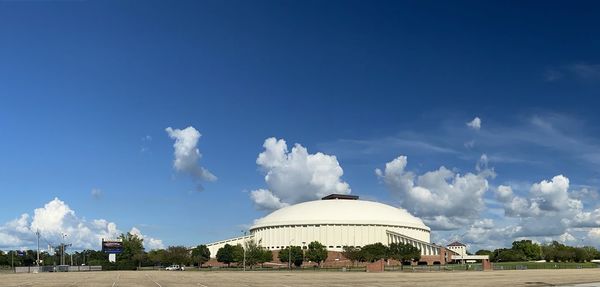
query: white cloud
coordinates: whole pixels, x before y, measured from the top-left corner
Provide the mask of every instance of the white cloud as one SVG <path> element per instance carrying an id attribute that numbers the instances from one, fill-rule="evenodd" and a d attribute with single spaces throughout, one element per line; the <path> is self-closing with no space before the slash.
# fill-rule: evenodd
<path id="1" fill-rule="evenodd" d="M 506 202 L 510 201 L 513 197 L 513 192 L 511 187 L 509 186 L 501 185 L 499 186 L 498 186 L 495 192 L 496 196 L 500 202 Z"/>
<path id="2" fill-rule="evenodd" d="M 137 236 L 143 240 L 142 242 L 146 251 L 157 249 L 164 249 L 165 247 L 162 241 L 162 240 L 154 238 L 151 237 L 143 234 L 141 232 L 138 228 L 134 227 L 132 227 L 132 229 L 128 232 L 130 233 Z"/>
<path id="3" fill-rule="evenodd" d="M 461 175 L 442 166 L 437 170 L 428 172 L 418 176 L 411 172 L 406 170 L 407 156 L 400 156 L 387 163 L 384 170 L 376 169 L 376 173 L 385 183 L 389 190 L 399 201 L 401 206 L 421 218 L 434 229 L 457 229 L 470 223 L 479 218 L 480 213 L 484 207 L 483 195 L 488 189 L 487 172 L 481 172 L 477 174 L 469 173 Z"/>
<path id="4" fill-rule="evenodd" d="M 545 69 L 543 77 L 545 81 L 549 82 L 553 82 L 562 79 L 564 76 L 564 74 L 560 71 L 556 69 L 551 68 L 546 70 Z"/>
<path id="5" fill-rule="evenodd" d="M 472 121 L 466 123 L 467 126 L 472 129 L 476 130 L 480 130 L 481 128 L 481 119 L 479 117 L 475 117 Z"/>
<path id="6" fill-rule="evenodd" d="M 165 129 L 171 139 L 175 139 L 174 148 L 174 157 L 173 166 L 176 171 L 185 173 L 189 175 L 197 181 L 214 181 L 218 178 L 203 167 L 198 164 L 198 162 L 202 156 L 197 147 L 198 141 L 202 135 L 192 125 L 182 130 L 169 127 Z M 198 190 L 202 190 L 202 187 L 199 183 Z"/>
<path id="7" fill-rule="evenodd" d="M 600 227 L 600 207 L 590 211 L 585 210 L 582 201 L 576 197 L 581 194 L 570 192 L 570 181 L 565 175 L 558 175 L 549 180 L 543 180 L 530 186 L 528 196 L 520 196 L 514 193 L 511 186 L 500 185 L 495 191 L 496 198 L 503 204 L 505 216 L 505 223 L 511 222 L 511 218 L 517 219 L 506 226 L 484 230 L 478 229 L 472 226 L 467 232 L 469 240 L 485 243 L 487 239 L 500 245 L 502 241 L 508 241 L 519 238 L 537 238 L 547 242 L 554 240 L 570 244 L 578 240 L 597 246 L 599 241 L 594 241 Z M 581 234 L 581 230 L 585 230 L 590 228 L 587 234 Z"/>
<path id="8" fill-rule="evenodd" d="M 142 153 L 147 152 L 150 150 L 149 145 L 152 141 L 152 137 L 149 135 L 147 135 L 141 138 L 141 145 L 140 152 Z"/>
<path id="9" fill-rule="evenodd" d="M 600 228 L 592 228 L 594 229 L 590 229 L 587 234 L 588 239 L 589 239 L 593 242 L 600 242 Z"/>
<path id="10" fill-rule="evenodd" d="M 550 181 L 543 180 L 539 183 L 533 184 L 531 191 L 532 195 L 536 197 L 540 207 L 543 210 L 553 210 L 555 211 L 563 209 L 569 200 L 568 192 L 569 184 L 569 179 L 562 175 L 557 175 Z"/>
<path id="11" fill-rule="evenodd" d="M 103 193 L 101 189 L 95 188 L 91 190 L 91 196 L 95 199 L 100 199 L 102 197 Z"/>
<path id="12" fill-rule="evenodd" d="M 67 235 L 64 239 L 65 243 L 73 244 L 71 248 L 76 250 L 87 249 L 100 249 L 102 238 L 109 239 L 116 239 L 121 233 L 116 224 L 103 219 L 87 220 L 79 216 L 64 202 L 56 198 L 47 203 L 42 207 L 34 209 L 33 216 L 26 213 L 15 219 L 0 226 L 0 248 L 4 249 L 15 248 L 33 248 L 36 244 L 36 231 L 40 232 L 43 244 L 59 245 L 63 238 L 63 234 Z"/>
<path id="13" fill-rule="evenodd" d="M 581 63 L 578 63 L 568 66 L 568 70 L 572 72 L 578 77 L 585 80 L 600 80 L 600 64 Z"/>
<path id="14" fill-rule="evenodd" d="M 290 152 L 284 139 L 268 138 L 263 145 L 265 150 L 259 154 L 256 162 L 265 174 L 265 179 L 268 189 L 261 189 L 250 192 L 250 196 L 258 208 L 270 210 L 282 207 L 289 204 L 312 200 L 334 193 L 347 194 L 351 192 L 349 185 L 341 179 L 343 171 L 335 156 L 319 153 L 309 154 L 306 148 L 296 143 Z"/>
<path id="15" fill-rule="evenodd" d="M 261 209 L 270 210 L 275 210 L 289 205 L 289 204 L 281 202 L 281 200 L 271 192 L 269 190 L 261 189 L 256 190 L 252 190 L 250 195 L 252 200 L 255 202 L 256 206 Z"/>

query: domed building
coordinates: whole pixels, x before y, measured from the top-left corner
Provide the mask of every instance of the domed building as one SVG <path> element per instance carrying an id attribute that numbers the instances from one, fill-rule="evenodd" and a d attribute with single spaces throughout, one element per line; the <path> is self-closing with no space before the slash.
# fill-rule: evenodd
<path id="1" fill-rule="evenodd" d="M 445 255 L 444 248 L 430 243 L 430 228 L 424 224 L 422 220 L 412 215 L 405 210 L 381 203 L 371 201 L 359 200 L 359 196 L 333 194 L 318 200 L 300 203 L 279 209 L 256 221 L 249 231 L 250 235 L 220 241 L 207 244 L 213 258 L 216 254 L 218 249 L 227 244 L 233 245 L 240 244 L 252 239 L 260 245 L 269 250 L 280 250 L 289 246 L 305 246 L 315 240 L 326 246 L 329 251 L 341 252 L 344 246 L 350 246 L 361 247 L 368 244 L 381 243 L 385 245 L 395 242 L 407 243 L 418 247 L 421 251 L 423 260 L 434 262 L 434 260 L 443 265 Z"/>

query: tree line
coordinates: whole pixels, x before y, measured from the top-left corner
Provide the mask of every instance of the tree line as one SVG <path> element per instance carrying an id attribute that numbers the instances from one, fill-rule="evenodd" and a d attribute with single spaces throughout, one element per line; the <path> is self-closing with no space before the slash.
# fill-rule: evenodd
<path id="1" fill-rule="evenodd" d="M 170 246 L 165 249 L 159 249 L 146 252 L 143 246 L 143 239 L 130 233 L 119 236 L 123 243 L 123 252 L 117 255 L 117 263 L 108 263 L 108 254 L 95 250 L 86 250 L 74 252 L 65 252 L 65 263 L 76 265 L 100 265 L 107 269 L 135 269 L 142 266 L 167 266 L 172 264 L 201 266 L 210 260 L 210 252 L 206 245 L 199 245 L 192 249 L 182 246 Z M 476 252 L 477 255 L 489 255 L 492 262 L 510 262 L 540 260 L 559 262 L 585 262 L 594 259 L 600 259 L 600 251 L 591 246 L 577 247 L 567 246 L 556 241 L 546 244 L 535 243 L 530 240 L 513 241 L 511 248 L 500 248 L 492 251 L 483 249 Z M 374 262 L 381 259 L 394 259 L 404 264 L 420 260 L 421 250 L 409 244 L 393 243 L 387 246 L 381 243 L 376 243 L 360 247 L 344 246 L 342 255 L 353 263 L 360 262 Z M 216 257 L 217 261 L 230 265 L 242 266 L 245 252 L 245 266 L 252 268 L 273 261 L 273 253 L 252 240 L 248 240 L 243 248 L 241 244 L 233 245 L 227 244 L 218 250 Z M 318 241 L 312 241 L 304 250 L 299 246 L 289 246 L 280 250 L 277 256 L 280 262 L 299 267 L 306 261 L 314 263 L 318 266 L 327 259 L 328 252 L 326 247 Z M 23 252 L 10 251 L 6 252 L 0 251 L 0 266 L 35 266 L 37 255 L 36 250 L 27 250 Z M 50 252 L 46 251 L 40 251 L 40 265 L 46 266 L 59 265 L 62 253 L 59 247 Z"/>
<path id="2" fill-rule="evenodd" d="M 143 246 L 143 239 L 134 234 L 127 233 L 119 235 L 119 239 L 123 242 L 123 247 L 122 252 L 116 255 L 116 263 L 111 263 L 108 261 L 109 255 L 104 252 L 96 250 L 86 250 L 74 252 L 65 252 L 64 256 L 66 264 L 81 265 L 100 265 L 106 270 L 116 269 L 123 270 L 133 270 L 143 266 L 164 266 L 175 264 L 189 266 L 191 265 L 200 266 L 205 263 L 210 259 L 210 252 L 205 245 L 200 245 L 190 250 L 184 246 L 170 246 L 165 249 L 159 249 L 146 252 Z M 36 266 L 37 251 L 33 250 L 29 250 L 22 252 L 12 251 L 4 253 L 0 250 L 0 266 Z M 61 261 L 62 251 L 59 247 L 51 252 L 43 251 L 40 252 L 40 265 L 45 266 L 49 266 L 60 265 Z"/>
<path id="3" fill-rule="evenodd" d="M 386 260 L 391 259 L 398 261 L 402 264 L 419 261 L 421 257 L 421 250 L 413 245 L 401 243 L 392 243 L 386 246 L 381 243 L 374 243 L 376 244 L 371 244 L 360 247 L 344 246 L 342 254 L 354 264 L 357 262 L 374 262 L 382 259 Z"/>
<path id="4" fill-rule="evenodd" d="M 409 244 L 395 243 L 386 246 L 381 243 L 376 243 L 359 247 L 344 246 L 342 254 L 354 264 L 357 262 L 372 262 L 382 259 L 394 259 L 400 262 L 407 262 L 418 261 L 420 258 L 421 250 Z M 278 251 L 278 258 L 280 262 L 289 264 L 299 267 L 306 261 L 314 263 L 318 266 L 327 259 L 328 253 L 327 249 L 324 245 L 317 241 L 312 241 L 304 250 L 299 246 L 288 246 Z M 246 243 L 246 266 L 252 267 L 267 262 L 272 261 L 272 252 L 258 245 L 252 239 Z M 229 267 L 233 262 L 237 265 L 243 264 L 243 259 L 244 249 L 241 244 L 233 245 L 226 244 L 225 246 L 219 249 L 216 255 L 217 261 L 227 264 Z"/>
<path id="5" fill-rule="evenodd" d="M 226 244 L 217 251 L 216 258 L 218 262 L 224 263 L 230 266 L 232 262 L 239 266 L 243 266 L 244 262 L 244 249 L 246 253 L 245 260 L 245 266 L 252 268 L 257 265 L 267 262 L 273 261 L 273 253 L 265 248 L 259 245 L 254 240 L 245 241 L 245 249 L 241 244 L 233 245 Z M 304 261 L 315 262 L 318 266 L 327 259 L 328 253 L 327 249 L 324 245 L 317 241 L 310 242 L 304 251 L 300 246 L 289 246 L 278 251 L 278 258 L 280 262 L 289 264 L 297 267 L 302 265 Z"/>
<path id="6" fill-rule="evenodd" d="M 530 240 L 513 241 L 511 248 L 500 248 L 493 251 L 483 249 L 476 252 L 477 255 L 489 255 L 492 262 L 513 262 L 526 261 L 543 260 L 557 262 L 586 262 L 595 259 L 600 259 L 600 252 L 595 248 L 591 246 L 575 247 L 562 244 L 556 241 L 546 244 L 541 244 L 535 243 Z"/>

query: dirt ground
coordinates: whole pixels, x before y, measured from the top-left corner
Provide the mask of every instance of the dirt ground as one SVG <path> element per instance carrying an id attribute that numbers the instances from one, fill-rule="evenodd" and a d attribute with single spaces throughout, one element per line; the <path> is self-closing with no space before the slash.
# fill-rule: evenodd
<path id="1" fill-rule="evenodd" d="M 129 286 L 160 287 L 183 286 L 209 287 L 216 286 L 275 286 L 279 287 L 294 286 L 471 286 L 551 286 L 560 285 L 569 286 L 582 283 L 589 283 L 581 286 L 600 286 L 600 268 L 592 269 L 534 270 L 507 271 L 471 272 L 423 272 L 419 273 L 401 272 L 370 273 L 356 272 L 316 272 L 312 271 L 290 272 L 285 271 L 271 272 L 233 272 L 222 271 L 208 272 L 186 271 L 119 271 L 19 274 L 0 274 L 0 286 L 54 286 L 58 287 L 71 286 Z"/>

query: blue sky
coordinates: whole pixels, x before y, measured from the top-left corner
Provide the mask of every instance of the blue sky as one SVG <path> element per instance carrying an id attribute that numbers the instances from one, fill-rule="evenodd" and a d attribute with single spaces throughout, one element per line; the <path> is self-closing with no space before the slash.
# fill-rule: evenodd
<path id="1" fill-rule="evenodd" d="M 0 249 L 31 246 L 31 226 L 47 226 L 47 241 L 56 242 L 59 229 L 35 222 L 34 209 L 57 210 L 68 213 L 62 226 L 80 222 L 89 225 L 98 218 L 115 223 L 121 233 L 135 228 L 150 240 L 162 240 L 162 245 L 194 245 L 237 235 L 265 212 L 251 197 L 252 191 L 264 189 L 276 195 L 278 186 L 264 178 L 271 171 L 289 179 L 307 170 L 277 169 L 256 163 L 266 138 L 284 139 L 291 155 L 295 142 L 308 149 L 307 153 L 334 156 L 343 176 L 333 176 L 333 182 L 348 184 L 342 191 L 412 210 L 421 201 L 407 200 L 412 191 L 394 185 L 385 174 L 385 165 L 402 155 L 409 158 L 405 170 L 417 176 L 446 167 L 452 174 L 447 181 L 469 173 L 486 181 L 486 188 L 472 197 L 484 204 L 460 223 L 464 226 L 433 232 L 436 242 L 458 238 L 476 247 L 488 247 L 474 235 L 495 236 L 505 227 L 514 231 L 492 243 L 499 246 L 523 234 L 539 241 L 560 238 L 570 243 L 594 242 L 599 236 L 600 134 L 597 96 L 600 90 L 600 41 L 597 2 L 467 1 L 442 3 L 431 1 L 181 1 L 0 1 L 0 11 L 0 188 L 2 199 Z M 205 191 L 196 192 L 197 180 L 174 166 L 173 140 L 164 129 L 182 129 L 191 126 L 201 134 L 196 146 L 202 156 L 196 163 L 216 176 L 217 180 L 201 182 Z M 586 224 L 567 223 L 560 231 L 520 232 L 518 227 L 525 221 L 542 222 L 548 217 L 563 219 L 577 214 L 589 216 Z M 532 211 L 536 204 L 560 199 L 560 191 L 584 206 L 576 210 L 549 210 L 546 217 Z M 554 193 L 537 190 L 532 186 L 561 174 L 569 180 L 568 187 Z M 512 198 L 501 201 L 497 186 L 507 186 L 527 204 L 518 212 L 508 207 Z M 454 191 L 431 185 L 428 190 L 439 196 L 451 196 Z M 438 217 L 459 219 L 466 214 L 448 214 L 440 206 Z M 482 120 L 478 130 L 465 125 L 477 116 Z M 90 237 L 79 237 L 80 247 L 100 247 L 86 243 Z M 100 224 L 90 232 L 109 232 L 106 224 Z M 318 195 L 309 191 L 302 199 Z"/>

